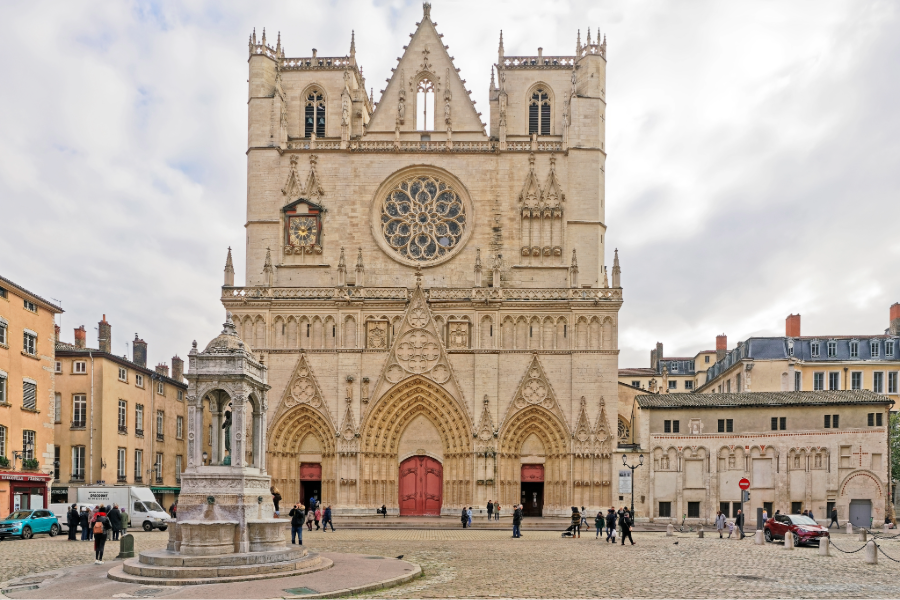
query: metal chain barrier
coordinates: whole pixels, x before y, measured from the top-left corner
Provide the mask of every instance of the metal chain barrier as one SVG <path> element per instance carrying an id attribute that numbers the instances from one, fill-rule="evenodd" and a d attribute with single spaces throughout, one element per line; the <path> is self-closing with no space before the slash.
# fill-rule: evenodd
<path id="1" fill-rule="evenodd" d="M 855 550 L 851 551 L 844 550 L 834 544 L 833 540 L 830 540 L 830 545 L 839 551 L 846 554 L 852 554 L 860 551 L 864 549 L 865 548 L 866 544 Z"/>
<path id="2" fill-rule="evenodd" d="M 885 552 L 881 546 L 876 543 L 877 544 L 875 544 L 878 549 L 885 557 L 894 562 L 899 563 L 900 563 L 900 560 L 894 558 L 890 556 Z"/>
<path id="3" fill-rule="evenodd" d="M 867 533 L 874 539 L 883 539 L 883 540 L 900 538 L 900 533 L 890 536 L 883 533 L 884 532 L 878 533 L 871 531 L 873 530 L 866 529 Z"/>

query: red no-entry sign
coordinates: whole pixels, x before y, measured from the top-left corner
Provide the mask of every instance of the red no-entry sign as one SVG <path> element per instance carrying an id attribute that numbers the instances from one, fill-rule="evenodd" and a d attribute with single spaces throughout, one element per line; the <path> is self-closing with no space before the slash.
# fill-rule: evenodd
<path id="1" fill-rule="evenodd" d="M 748 490 L 750 486 L 750 480 L 746 478 L 742 478 L 739 482 L 739 486 L 741 490 Z"/>

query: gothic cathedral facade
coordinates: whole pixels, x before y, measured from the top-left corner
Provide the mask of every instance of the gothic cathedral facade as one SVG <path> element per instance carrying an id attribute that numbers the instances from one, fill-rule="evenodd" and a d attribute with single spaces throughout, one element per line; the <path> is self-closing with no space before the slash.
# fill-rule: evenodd
<path id="1" fill-rule="evenodd" d="M 424 12 L 377 103 L 366 86 L 353 41 L 346 56 L 287 58 L 279 37 L 275 45 L 252 35 L 249 46 L 249 112 L 245 287 L 235 287 L 230 254 L 222 300 L 243 340 L 268 369 L 266 468 L 288 504 L 316 496 L 345 515 L 385 506 L 392 515 L 457 514 L 462 506 L 524 503 L 527 514 L 564 515 L 571 506 L 611 506 L 616 475 L 611 457 L 622 429 L 617 400 L 618 314 L 623 298 L 617 259 L 609 274 L 605 266 L 605 40 L 578 40 L 574 56 L 505 56 L 501 34 L 498 58 L 491 71 L 489 117 L 485 125 L 425 3 Z"/>

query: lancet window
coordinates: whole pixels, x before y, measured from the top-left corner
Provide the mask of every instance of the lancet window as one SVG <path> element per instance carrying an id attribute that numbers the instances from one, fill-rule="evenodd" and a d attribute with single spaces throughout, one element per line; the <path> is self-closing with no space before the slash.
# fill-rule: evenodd
<path id="1" fill-rule="evenodd" d="M 324 97 L 321 91 L 317 90 L 311 90 L 307 96 L 305 104 L 305 116 L 304 120 L 305 126 L 305 137 L 310 138 L 315 131 L 316 137 L 325 137 L 325 104 Z"/>
<path id="2" fill-rule="evenodd" d="M 549 94 L 544 88 L 537 88 L 533 93 L 529 103 L 529 134 L 550 135 L 550 126 L 551 104 Z"/>
<path id="3" fill-rule="evenodd" d="M 429 131 L 434 130 L 434 117 L 435 95 L 433 82 L 426 77 L 419 81 L 417 88 L 416 105 L 417 116 L 416 121 L 416 129 L 422 131 Z"/>

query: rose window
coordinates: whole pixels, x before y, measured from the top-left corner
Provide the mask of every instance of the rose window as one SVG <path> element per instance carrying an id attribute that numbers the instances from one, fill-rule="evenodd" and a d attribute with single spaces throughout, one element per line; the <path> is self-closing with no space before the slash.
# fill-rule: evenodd
<path id="1" fill-rule="evenodd" d="M 394 252 L 404 259 L 418 263 L 426 263 L 447 258 L 461 247 L 467 224 L 468 215 L 463 200 L 450 184 L 430 175 L 416 175 L 403 180 L 386 195 L 381 207 L 381 225 L 383 238 Z"/>

